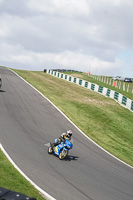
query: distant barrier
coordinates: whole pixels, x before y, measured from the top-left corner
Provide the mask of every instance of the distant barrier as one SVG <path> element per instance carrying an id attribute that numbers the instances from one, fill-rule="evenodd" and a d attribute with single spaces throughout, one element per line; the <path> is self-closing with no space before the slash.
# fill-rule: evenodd
<path id="1" fill-rule="evenodd" d="M 80 86 L 84 87 L 93 91 L 98 92 L 98 93 L 111 98 L 115 100 L 128 109 L 133 112 L 133 100 L 130 99 L 124 96 L 120 93 L 109 89 L 98 85 L 94 83 L 89 82 L 66 74 L 61 73 L 57 71 L 47 69 L 46 73 L 50 74 L 51 75 L 65 80 L 76 84 Z"/>

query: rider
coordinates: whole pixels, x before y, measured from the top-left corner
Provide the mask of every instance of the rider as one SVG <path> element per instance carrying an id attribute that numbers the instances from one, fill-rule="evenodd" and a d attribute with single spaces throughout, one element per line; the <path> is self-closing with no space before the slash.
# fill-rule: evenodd
<path id="1" fill-rule="evenodd" d="M 64 144 L 65 140 L 65 139 L 70 140 L 73 132 L 71 131 L 73 130 L 69 130 L 65 133 L 60 134 L 62 135 L 56 140 L 58 141 L 52 144 L 51 145 L 52 149 L 53 147 L 59 145 L 62 141 Z"/>

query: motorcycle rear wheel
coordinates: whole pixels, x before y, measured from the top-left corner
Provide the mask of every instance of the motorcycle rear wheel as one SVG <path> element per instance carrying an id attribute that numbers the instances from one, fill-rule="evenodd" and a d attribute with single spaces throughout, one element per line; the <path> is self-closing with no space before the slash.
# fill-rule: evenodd
<path id="1" fill-rule="evenodd" d="M 66 150 L 62 150 L 59 155 L 59 159 L 61 160 L 65 158 L 68 154 L 68 151 Z"/>
<path id="2" fill-rule="evenodd" d="M 49 148 L 48 146 L 48 153 L 50 154 L 54 153 L 53 152 L 51 145 Z"/>

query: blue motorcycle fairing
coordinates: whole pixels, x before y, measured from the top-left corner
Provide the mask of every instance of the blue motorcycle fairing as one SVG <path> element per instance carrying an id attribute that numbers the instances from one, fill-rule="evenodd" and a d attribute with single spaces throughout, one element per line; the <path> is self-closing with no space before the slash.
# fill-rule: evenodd
<path id="1" fill-rule="evenodd" d="M 62 142 L 53 149 L 54 153 L 55 154 L 59 156 L 59 155 L 62 150 L 62 149 L 68 151 L 70 150 L 68 149 L 72 149 L 73 146 L 72 141 L 71 139 L 70 141 L 68 140 L 66 138 L 64 143 Z M 55 142 L 57 142 L 57 139 L 55 139 Z"/>

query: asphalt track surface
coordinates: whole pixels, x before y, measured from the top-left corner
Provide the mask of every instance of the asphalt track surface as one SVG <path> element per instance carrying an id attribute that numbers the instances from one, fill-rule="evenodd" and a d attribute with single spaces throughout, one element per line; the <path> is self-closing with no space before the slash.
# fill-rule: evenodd
<path id="1" fill-rule="evenodd" d="M 120 162 L 105 152 L 86 138 L 54 107 L 36 91 L 8 69 L 0 68 L 0 73 L 2 77 L 3 84 L 0 93 L 0 142 L 6 151 L 19 168 L 35 183 L 41 188 L 56 199 L 59 200 L 133 200 L 133 169 Z M 68 129 L 72 129 L 74 134 L 73 133 L 74 146 L 66 160 L 60 161 L 56 156 L 47 154 L 47 148 L 44 144 L 51 142 L 63 132 Z"/>

